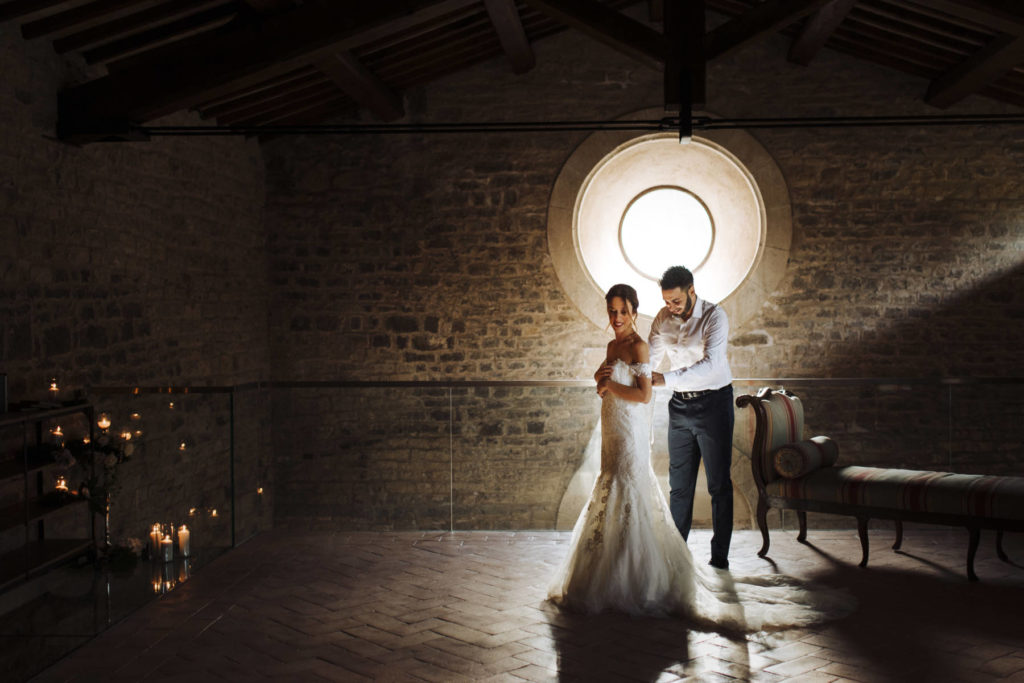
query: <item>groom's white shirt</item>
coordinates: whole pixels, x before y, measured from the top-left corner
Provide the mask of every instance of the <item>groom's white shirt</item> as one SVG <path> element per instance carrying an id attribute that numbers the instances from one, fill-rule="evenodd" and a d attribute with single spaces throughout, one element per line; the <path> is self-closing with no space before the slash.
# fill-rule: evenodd
<path id="1" fill-rule="evenodd" d="M 673 316 L 665 306 L 659 311 L 652 324 L 649 341 L 651 367 L 657 370 L 667 353 L 671 370 L 663 373 L 666 386 L 676 391 L 696 391 L 717 389 L 731 383 L 732 377 L 727 357 L 727 348 L 729 328 L 727 316 L 722 308 L 696 297 L 693 312 L 689 320 L 684 322 L 681 317 Z"/>

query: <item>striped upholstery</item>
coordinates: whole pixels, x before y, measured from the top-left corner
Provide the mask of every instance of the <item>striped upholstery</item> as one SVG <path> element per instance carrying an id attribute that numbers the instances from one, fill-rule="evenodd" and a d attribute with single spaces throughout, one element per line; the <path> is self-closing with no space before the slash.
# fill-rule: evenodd
<path id="1" fill-rule="evenodd" d="M 940 472 L 853 466 L 825 467 L 798 479 L 778 479 L 768 484 L 766 490 L 769 495 L 888 509 L 1016 520 L 1024 520 L 1024 477 L 959 474 Z"/>
<path id="2" fill-rule="evenodd" d="M 798 397 L 777 392 L 773 392 L 768 398 L 761 401 L 767 415 L 765 449 L 761 453 L 761 471 L 767 483 L 778 478 L 774 457 L 776 450 L 783 446 L 803 439 L 803 407 Z"/>
<path id="3" fill-rule="evenodd" d="M 774 454 L 774 470 L 783 478 L 794 478 L 801 477 L 823 467 L 830 467 L 835 464 L 838 457 L 838 446 L 833 440 L 826 436 L 816 436 L 808 440 L 786 444 L 776 450 Z"/>

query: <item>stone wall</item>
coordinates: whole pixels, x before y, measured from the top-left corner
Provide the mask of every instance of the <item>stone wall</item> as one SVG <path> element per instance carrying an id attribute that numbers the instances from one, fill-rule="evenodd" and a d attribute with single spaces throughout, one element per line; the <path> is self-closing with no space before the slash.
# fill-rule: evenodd
<path id="1" fill-rule="evenodd" d="M 129 414 L 138 411 L 145 438 L 136 441 L 133 457 L 121 470 L 122 489 L 112 507 L 114 537 L 143 535 L 153 521 L 186 521 L 190 507 L 218 507 L 221 520 L 229 519 L 230 399 L 228 395 L 120 396 L 90 392 L 91 387 L 134 385 L 153 386 L 234 385 L 269 377 L 263 160 L 257 142 L 234 139 L 166 139 L 147 142 L 74 147 L 55 141 L 56 95 L 61 85 L 88 77 L 77 65 L 60 60 L 47 42 L 25 42 L 10 25 L 0 32 L 0 209 L 0 372 L 7 375 L 11 401 L 46 400 L 49 377 L 58 377 L 62 400 L 80 393 L 110 414 L 116 430 L 129 425 Z M 239 528 L 251 533 L 270 507 L 261 513 L 252 481 L 269 477 L 269 397 L 238 397 L 236 468 L 246 476 L 245 492 L 239 490 Z M 223 545 L 229 534 L 220 520 L 197 542 Z M 181 114 L 167 122 L 198 123 L 194 116 Z M 177 449 L 187 439 L 187 451 Z"/>
<path id="2" fill-rule="evenodd" d="M 268 144 L 268 218 L 272 281 L 271 344 L 277 381 L 408 380 L 501 381 L 588 378 L 609 334 L 588 322 L 561 291 L 546 245 L 546 210 L 552 182 L 584 134 L 288 138 Z M 787 275 L 753 318 L 732 331 L 731 363 L 739 378 L 1022 377 L 1022 284 L 1024 138 L 1013 126 L 753 131 L 779 164 L 791 191 L 794 237 Z M 398 398 L 383 441 L 377 431 L 391 388 L 358 400 L 341 389 L 324 389 L 299 401 L 293 388 L 274 402 L 276 464 L 282 495 L 276 515 L 359 529 L 445 525 L 445 494 L 457 528 L 545 527 L 553 517 L 596 421 L 595 397 L 588 390 L 557 390 L 540 402 L 517 389 L 506 405 L 479 412 L 414 407 L 421 398 Z M 808 431 L 840 438 L 844 462 L 956 468 L 965 471 L 1021 472 L 1018 393 L 982 385 L 968 389 L 926 382 L 855 386 L 808 383 L 791 387 L 808 394 Z M 536 44 L 537 68 L 517 78 L 500 58 L 407 93 L 409 121 L 458 121 L 608 119 L 660 103 L 661 76 L 580 35 L 570 32 Z M 808 69 L 785 62 L 786 40 L 776 37 L 715 62 L 710 69 L 707 110 L 727 117 L 940 113 L 918 101 L 926 82 L 826 51 Z M 477 433 L 471 458 L 443 445 L 445 414 L 455 415 L 452 433 Z M 352 426 L 340 447 L 316 435 L 342 412 Z M 973 98 L 955 111 L 1004 113 L 1006 105 Z M 426 465 L 404 439 L 426 435 L 435 445 Z M 430 484 L 402 486 L 400 499 L 367 482 L 429 480 Z M 737 427 L 737 480 L 743 477 L 744 416 Z M 522 450 L 509 444 L 534 432 L 546 435 Z M 454 469 L 453 484 L 445 486 L 444 466 Z"/>

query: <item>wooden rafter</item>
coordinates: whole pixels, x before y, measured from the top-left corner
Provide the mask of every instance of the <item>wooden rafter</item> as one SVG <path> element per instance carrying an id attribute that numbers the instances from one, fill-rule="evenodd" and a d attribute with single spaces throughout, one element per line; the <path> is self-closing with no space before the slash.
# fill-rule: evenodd
<path id="1" fill-rule="evenodd" d="M 708 60 L 720 57 L 736 49 L 765 35 L 778 31 L 821 8 L 832 0 L 766 0 L 746 12 L 709 32 L 706 39 L 706 53 Z"/>
<path id="2" fill-rule="evenodd" d="M 368 69 L 348 51 L 340 51 L 317 62 L 316 67 L 326 75 L 344 92 L 360 105 L 371 111 L 376 118 L 386 122 L 402 118 L 404 114 L 403 99 Z"/>
<path id="3" fill-rule="evenodd" d="M 123 13 L 133 7 L 153 3 L 141 3 L 137 0 L 97 0 L 97 1 L 82 5 L 40 18 L 22 25 L 21 30 L 22 35 L 26 40 L 54 34 L 76 27 L 88 27 L 104 21 L 112 15 Z"/>
<path id="4" fill-rule="evenodd" d="M 228 4 L 232 0 L 169 0 L 157 6 L 153 7 L 86 28 L 77 25 L 75 31 L 53 41 L 54 49 L 59 55 L 113 40 L 135 32 L 151 29 L 168 22 L 214 6 Z"/>
<path id="5" fill-rule="evenodd" d="M 61 4 L 67 0 L 11 0 L 0 4 L 0 23 L 13 19 L 31 15 L 51 8 Z"/>
<path id="6" fill-rule="evenodd" d="M 679 113 L 681 117 L 689 118 L 694 106 L 702 106 L 706 99 L 705 19 L 705 0 L 687 0 L 683 2 L 668 2 L 663 7 L 664 33 L 667 48 L 664 72 L 664 104 L 666 113 Z"/>
<path id="7" fill-rule="evenodd" d="M 528 4 L 563 23 L 578 30 L 648 66 L 660 70 L 665 61 L 666 47 L 663 35 L 647 26 L 619 12 L 593 0 L 526 0 Z"/>
<path id="8" fill-rule="evenodd" d="M 913 0 L 914 4 L 939 11 L 953 17 L 971 22 L 1004 33 L 1015 35 L 1024 35 L 1024 5 L 1018 0 L 973 0 L 969 3 L 958 0 Z"/>
<path id="9" fill-rule="evenodd" d="M 967 59 L 932 81 L 924 98 L 928 103 L 938 107 L 948 107 L 991 83 L 1010 70 L 1024 62 L 1024 36 L 1000 34 L 983 48 Z"/>
<path id="10" fill-rule="evenodd" d="M 123 36 L 83 51 L 82 56 L 88 64 L 106 63 L 112 71 L 123 67 L 115 61 L 122 60 L 136 54 L 148 51 L 165 44 L 170 44 L 226 24 L 237 16 L 237 6 L 230 3 L 210 7 L 201 11 L 166 22 L 148 29 Z"/>
<path id="11" fill-rule="evenodd" d="M 806 66 L 822 48 L 838 26 L 846 17 L 856 0 L 833 0 L 809 17 L 799 35 L 793 42 L 789 50 L 788 59 L 792 62 Z"/>
<path id="12" fill-rule="evenodd" d="M 514 0 L 485 0 L 485 5 L 492 24 L 514 73 L 521 74 L 531 70 L 535 64 L 535 57 L 526 35 L 517 9 Z"/>
<path id="13" fill-rule="evenodd" d="M 185 46 L 153 51 L 123 70 L 61 92 L 59 99 L 58 133 L 63 139 L 83 142 L 115 136 L 132 126 L 213 99 L 220 93 L 247 87 L 318 61 L 341 50 L 351 49 L 381 36 L 389 35 L 465 6 L 479 0 L 446 0 L 439 2 L 405 0 L 401 2 L 347 4 L 344 12 L 331 12 L 309 3 L 256 25 L 243 25 L 230 32 L 194 41 Z"/>

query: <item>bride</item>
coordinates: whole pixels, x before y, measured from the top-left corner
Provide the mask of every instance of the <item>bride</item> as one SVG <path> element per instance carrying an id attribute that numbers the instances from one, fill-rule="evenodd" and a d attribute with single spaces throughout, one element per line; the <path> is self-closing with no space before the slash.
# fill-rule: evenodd
<path id="1" fill-rule="evenodd" d="M 574 528 L 568 554 L 551 584 L 547 598 L 559 606 L 586 613 L 614 610 L 638 615 L 679 616 L 714 629 L 750 631 L 803 625 L 821 620 L 824 594 L 812 593 L 783 576 L 734 577 L 725 570 L 706 569 L 696 564 L 674 523 L 651 466 L 647 403 L 652 399 L 652 380 L 648 346 L 636 330 L 638 299 L 634 288 L 618 283 L 606 293 L 609 322 L 616 337 L 608 344 L 606 360 L 596 374 L 597 390 L 602 399 L 601 420 L 602 443 L 600 472 L 589 500 Z M 833 595 L 828 602 L 843 603 Z"/>

